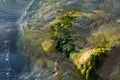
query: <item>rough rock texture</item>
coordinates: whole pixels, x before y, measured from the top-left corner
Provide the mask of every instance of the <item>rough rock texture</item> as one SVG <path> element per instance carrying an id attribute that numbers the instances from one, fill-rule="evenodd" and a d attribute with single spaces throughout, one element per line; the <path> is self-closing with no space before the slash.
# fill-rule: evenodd
<path id="1" fill-rule="evenodd" d="M 54 69 L 56 63 L 53 63 L 56 61 L 53 61 L 59 57 L 55 57 L 55 59 L 53 60 L 48 58 L 54 56 L 50 54 L 46 54 L 41 45 L 45 40 L 49 40 L 50 37 L 48 28 L 47 28 L 50 23 L 51 22 L 57 19 L 61 14 L 65 14 L 71 11 L 75 12 L 75 11 L 87 13 L 83 16 L 79 16 L 76 18 L 76 22 L 74 26 L 75 28 L 71 30 L 71 34 L 75 34 L 72 36 L 76 36 L 76 44 L 78 44 L 84 48 L 89 47 L 94 47 L 99 45 L 99 43 L 101 43 L 104 38 L 104 35 L 107 33 L 99 31 L 98 29 L 103 30 L 99 28 L 103 26 L 106 26 L 105 24 L 107 24 L 107 27 L 105 27 L 109 29 L 109 25 L 110 25 L 116 21 L 118 24 L 119 22 L 120 15 L 119 17 L 120 11 L 120 6 L 119 8 L 120 1 L 118 0 L 74 0 L 33 0 L 32 4 L 29 6 L 27 10 L 25 15 L 23 17 L 23 22 L 21 26 L 20 25 L 21 34 L 20 32 L 20 37 L 18 41 L 18 47 L 21 53 L 24 53 L 29 56 L 32 62 L 33 66 L 33 70 L 35 70 L 37 63 L 39 64 L 37 70 L 42 70 L 46 73 L 42 73 L 44 77 L 43 79 L 45 80 L 50 79 L 50 78 L 54 80 L 55 79 L 53 76 L 57 74 L 56 72 L 54 75 L 54 71 L 52 74 L 49 70 Z M 72 64 L 65 60 L 64 62 L 64 60 L 59 64 L 57 64 L 61 70 L 57 72 L 60 72 L 61 74 L 57 75 L 64 79 L 65 80 L 69 79 L 68 78 L 72 80 L 79 80 L 79 78 L 75 79 L 76 76 L 72 76 L 76 73 L 78 74 L 75 75 L 79 75 L 79 73 L 75 72 L 70 72 L 73 71 L 77 69 L 73 69 L 73 70 L 70 68 L 70 70 L 66 67 L 69 67 L 64 65 L 68 64 L 68 65 Z M 35 71 L 33 80 L 38 74 L 38 78 L 40 78 L 39 74 L 42 72 L 37 72 Z M 102 35 L 98 33 L 98 34 L 94 36 L 90 36 L 94 34 L 91 34 L 97 31 L 103 33 Z M 48 69 L 45 71 L 41 68 L 47 66 L 51 68 L 52 69 Z M 42 55 L 47 55 L 47 57 L 43 57 L 43 61 L 39 59 L 41 58 L 40 56 Z M 107 35 L 107 37 L 113 34 L 111 33 Z M 113 30 L 109 30 L 105 32 L 109 32 Z M 106 73 L 106 77 L 108 77 L 107 72 Z M 74 67 L 74 65 L 73 65 L 69 66 L 72 67 Z M 68 71 L 70 74 L 65 73 Z M 90 18 L 91 14 L 93 16 Z M 89 42 L 90 39 L 93 40 Z M 109 57 L 108 59 L 108 64 L 109 62 Z M 39 66 L 42 66 L 40 69 Z M 57 79 L 55 80 L 58 80 L 58 78 L 56 77 Z M 111 55 L 110 60 L 112 57 Z M 87 16 L 87 17 L 85 16 L 86 14 Z M 112 38 L 114 38 L 113 35 Z M 95 40 L 96 43 L 94 43 Z M 94 44 L 92 44 L 93 41 Z M 96 38 L 94 39 L 91 38 Z M 106 63 L 107 65 L 107 60 Z M 71 73 L 71 77 L 70 75 Z M 46 76 L 47 74 L 47 78 Z"/>
<path id="2" fill-rule="evenodd" d="M 108 57 L 105 62 L 101 68 L 98 72 L 101 78 L 102 76 L 103 80 L 119 80 L 120 78 L 120 73 L 119 75 L 120 71 L 120 48 L 119 47 L 110 52 Z"/>

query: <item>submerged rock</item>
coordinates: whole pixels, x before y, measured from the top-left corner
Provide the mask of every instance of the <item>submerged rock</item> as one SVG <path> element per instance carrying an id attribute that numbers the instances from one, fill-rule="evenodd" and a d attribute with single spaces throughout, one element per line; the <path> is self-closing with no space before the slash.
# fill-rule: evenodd
<path id="1" fill-rule="evenodd" d="M 61 58 L 64 60 L 57 61 L 58 57 L 56 57 L 56 53 L 54 58 L 53 54 L 55 53 L 51 48 L 53 45 L 48 40 L 50 39 L 49 24 L 53 23 L 58 21 L 59 23 L 58 17 L 64 14 L 66 14 L 70 12 L 72 13 L 73 11 L 73 16 L 77 16 L 76 21 L 74 25 L 74 28 L 69 29 L 70 33 L 75 40 L 76 40 L 75 43 L 82 47 L 86 49 L 93 49 L 99 46 L 103 40 L 107 38 L 109 40 L 112 42 L 112 40 L 116 41 L 116 37 L 120 36 L 119 35 L 119 30 L 118 32 L 112 28 L 110 28 L 115 26 L 110 26 L 114 21 L 115 16 L 119 14 L 120 13 L 116 10 L 119 10 L 119 1 L 114 0 L 116 1 L 111 0 L 107 1 L 101 0 L 102 1 L 88 0 L 74 0 L 76 1 L 70 0 L 61 0 L 63 1 L 55 0 L 45 0 L 39 1 L 41 0 L 36 0 L 32 5 L 28 7 L 28 14 L 25 15 L 26 20 L 24 21 L 22 27 L 21 25 L 21 30 L 22 32 L 18 41 L 18 45 L 21 52 L 24 53 L 30 57 L 32 62 L 33 72 L 26 77 L 29 77 L 24 80 L 35 80 L 33 79 L 40 80 L 38 79 L 45 80 L 82 80 L 81 76 L 74 65 L 70 62 Z M 79 66 L 80 61 L 81 62 L 85 63 L 87 59 L 88 62 L 89 60 L 90 54 L 85 51 L 86 53 L 85 55 L 83 51 L 83 53 L 81 58 L 81 52 L 77 54 L 76 52 L 76 57 L 74 57 L 74 59 L 73 63 L 74 63 Z M 105 23 L 106 25 L 107 23 L 109 27 L 102 27 Z M 47 55 L 47 57 L 40 57 L 40 55 Z M 50 53 L 54 53 L 52 54 L 46 54 L 47 52 Z M 116 32 L 115 33 L 114 35 L 112 31 Z M 97 31 L 99 32 L 94 34 L 94 32 L 98 32 Z M 33 27 L 35 28 L 33 30 L 32 26 Z M 61 55 L 63 54 L 65 53 L 61 53 Z M 53 59 L 50 58 L 52 57 Z M 77 61 L 76 59 L 77 56 Z"/>
<path id="2" fill-rule="evenodd" d="M 115 49 L 110 52 L 108 57 L 102 67 L 98 70 L 98 74 L 99 74 L 102 79 L 103 77 L 103 80 L 119 80 L 120 78 L 120 73 L 119 75 L 120 71 L 120 51 L 119 47 Z"/>
<path id="3" fill-rule="evenodd" d="M 69 80 L 67 79 L 72 80 L 82 80 L 82 77 L 81 77 L 79 72 L 74 65 L 70 62 L 66 60 L 61 60 L 63 61 L 59 60 L 61 61 L 57 60 L 59 61 L 55 60 L 51 60 L 47 58 L 44 57 L 44 58 L 39 59 L 36 61 L 34 69 L 35 73 L 37 73 L 36 78 L 35 76 L 35 80 L 37 77 L 37 79 L 46 80 Z"/>

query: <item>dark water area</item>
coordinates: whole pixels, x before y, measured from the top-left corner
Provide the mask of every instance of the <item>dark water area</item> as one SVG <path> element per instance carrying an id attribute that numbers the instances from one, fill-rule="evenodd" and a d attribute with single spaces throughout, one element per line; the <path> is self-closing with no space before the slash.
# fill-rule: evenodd
<path id="1" fill-rule="evenodd" d="M 8 54 L 2 53 L 0 55 L 0 80 L 14 80 L 15 76 L 17 76 L 17 75 L 22 73 L 25 72 L 29 72 L 30 70 L 27 58 L 23 55 L 19 54 L 11 54 L 13 53 L 9 54 L 9 59 L 6 58 L 6 55 Z"/>
<path id="2" fill-rule="evenodd" d="M 19 19 L 22 15 L 24 9 L 27 5 L 29 2 L 29 0 L 25 0 L 23 4 L 23 1 L 15 0 L 0 0 L 0 80 L 15 80 L 15 76 L 16 76 L 24 72 L 28 72 L 29 70 L 28 62 L 27 57 L 26 57 L 23 55 L 19 53 L 15 53 L 18 52 L 17 46 L 16 42 L 17 43 L 19 29 L 19 25 L 17 23 Z"/>
<path id="3" fill-rule="evenodd" d="M 22 13 L 21 11 L 23 10 L 26 5 L 23 3 L 21 5 L 21 2 L 16 0 L 4 0 L 6 1 L 1 1 L 0 4 L 0 52 L 4 51 L 4 45 L 5 41 L 9 41 L 9 51 L 13 53 L 16 51 L 17 51 L 16 42 L 18 38 L 18 27 L 17 22 L 20 17 L 21 17 Z M 25 2 L 27 2 L 26 0 Z"/>

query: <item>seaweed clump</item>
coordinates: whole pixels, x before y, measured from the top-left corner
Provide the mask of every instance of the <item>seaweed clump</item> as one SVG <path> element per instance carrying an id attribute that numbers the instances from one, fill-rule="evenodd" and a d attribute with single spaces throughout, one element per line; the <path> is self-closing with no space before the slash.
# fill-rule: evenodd
<path id="1" fill-rule="evenodd" d="M 107 53 L 111 50 L 107 47 L 105 46 L 110 43 L 108 40 L 104 39 L 102 43 L 96 48 L 95 47 L 95 52 L 91 53 L 91 56 L 89 57 L 91 57 L 89 61 L 85 64 L 80 64 L 80 65 L 79 69 L 81 74 L 85 80 L 98 80 L 100 78 L 99 75 L 97 75 L 96 71 L 101 67 L 103 63 L 106 59 L 108 55 Z"/>
<path id="2" fill-rule="evenodd" d="M 77 18 L 71 15 L 73 14 L 65 14 L 67 15 L 60 16 L 58 22 L 55 23 L 50 26 L 51 34 L 52 35 L 51 38 L 53 45 L 56 50 L 61 53 L 64 53 L 66 57 L 69 57 L 71 53 L 75 52 L 76 50 L 76 46 L 74 42 L 74 40 L 70 33 L 74 23 L 75 23 L 75 18 Z"/>

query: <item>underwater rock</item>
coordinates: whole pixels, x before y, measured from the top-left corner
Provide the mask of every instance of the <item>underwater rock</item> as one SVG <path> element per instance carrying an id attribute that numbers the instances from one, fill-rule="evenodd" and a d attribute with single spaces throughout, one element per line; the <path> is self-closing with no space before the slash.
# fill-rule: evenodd
<path id="1" fill-rule="evenodd" d="M 119 80 L 120 78 L 119 74 L 120 66 L 120 61 L 119 63 L 120 59 L 120 51 L 119 47 L 113 50 L 109 53 L 108 57 L 103 65 L 98 71 L 98 73 L 102 79 L 103 78 L 105 80 Z"/>
<path id="2" fill-rule="evenodd" d="M 36 70 L 33 70 L 37 73 L 41 75 L 37 76 L 40 77 L 37 79 L 46 80 L 69 80 L 67 79 L 72 80 L 82 80 L 80 75 L 79 74 L 79 73 L 75 66 L 70 62 L 66 60 L 61 60 L 63 61 L 59 60 L 61 61 L 57 60 L 59 61 L 54 60 L 56 61 L 52 60 L 48 60 L 47 58 L 40 58 L 42 59 L 38 59 L 35 64 L 35 68 L 34 69 Z"/>
<path id="3" fill-rule="evenodd" d="M 58 17 L 64 14 L 66 14 L 70 12 L 74 12 L 74 16 L 77 17 L 76 20 L 75 25 L 74 25 L 76 29 L 73 28 L 69 29 L 70 33 L 75 40 L 76 44 L 78 44 L 81 46 L 82 43 L 83 48 L 87 48 L 91 50 L 91 48 L 93 49 L 97 47 L 104 39 L 109 37 L 109 40 L 113 40 L 112 39 L 117 37 L 120 35 L 114 36 L 112 36 L 117 34 L 118 33 L 113 34 L 111 33 L 109 34 L 110 31 L 112 31 L 113 28 L 109 28 L 105 31 L 102 32 L 104 24 L 108 24 L 107 26 L 111 25 L 112 21 L 114 21 L 114 19 L 110 18 L 115 16 L 111 16 L 111 15 L 115 15 L 119 7 L 117 9 L 114 7 L 118 7 L 115 4 L 116 0 L 114 1 L 112 0 L 109 6 L 109 1 L 105 1 L 103 0 L 99 1 L 91 0 L 74 0 L 76 1 L 68 0 L 61 0 L 63 1 L 55 0 L 44 0 L 40 1 L 38 0 L 38 4 L 37 5 L 33 4 L 30 9 L 29 11 L 29 13 L 31 9 L 34 13 L 29 17 L 28 13 L 26 16 L 28 16 L 27 19 L 24 24 L 25 30 L 24 28 L 22 29 L 23 33 L 20 34 L 20 37 L 18 43 L 21 45 L 18 45 L 21 52 L 23 52 L 31 58 L 32 59 L 33 66 L 32 64 L 33 69 L 33 73 L 31 76 L 31 79 L 51 80 L 71 80 L 81 80 L 81 74 L 78 78 L 79 73 L 75 67 L 73 70 L 74 65 L 71 65 L 72 63 L 63 59 L 59 62 L 60 61 L 56 61 L 57 57 L 54 51 L 52 52 L 52 46 L 50 41 L 48 40 L 50 36 L 49 33 L 50 33 L 49 30 L 46 30 L 46 26 L 48 27 L 49 24 L 55 21 L 57 21 Z M 78 52 L 74 58 L 73 64 L 74 62 L 76 66 L 77 65 L 81 65 L 77 63 L 84 61 L 83 62 L 83 63 L 87 61 L 85 60 L 89 61 L 90 53 L 89 55 L 82 53 L 84 54 L 81 59 L 80 61 L 81 53 L 82 52 Z M 38 56 L 42 54 L 47 55 L 47 57 L 40 57 Z M 100 30 L 96 36 L 96 32 L 94 36 L 94 31 L 95 33 L 98 29 Z M 31 32 L 31 27 L 35 27 L 34 28 Z M 31 8 L 35 6 L 37 6 L 37 8 Z M 108 13 L 110 12 L 110 16 L 106 13 Z M 52 53 L 54 54 L 45 54 L 47 53 Z M 99 32 L 101 32 L 100 34 L 99 36 Z M 86 43 L 90 43 L 86 45 Z M 113 30 L 115 33 L 116 31 Z M 64 54 L 63 52 L 61 55 Z M 34 31 L 38 30 L 37 31 L 37 32 Z M 60 34 L 65 34 L 63 33 L 62 33 Z M 90 72 L 88 71 L 87 71 L 88 73 Z M 78 12 L 81 11 L 80 13 Z M 68 30 L 64 31 L 65 32 Z M 104 33 L 107 32 L 109 33 Z M 76 59 L 77 56 L 77 61 Z M 70 67 L 69 69 L 67 68 Z"/>
<path id="4" fill-rule="evenodd" d="M 116 65 L 116 66 L 115 70 L 114 68 L 111 74 L 110 75 L 109 80 L 119 80 L 120 78 L 120 64 Z"/>
<path id="5" fill-rule="evenodd" d="M 42 43 L 42 47 L 45 52 L 49 53 L 53 52 L 54 49 L 53 48 L 52 42 L 49 40 L 50 41 L 45 41 Z"/>

